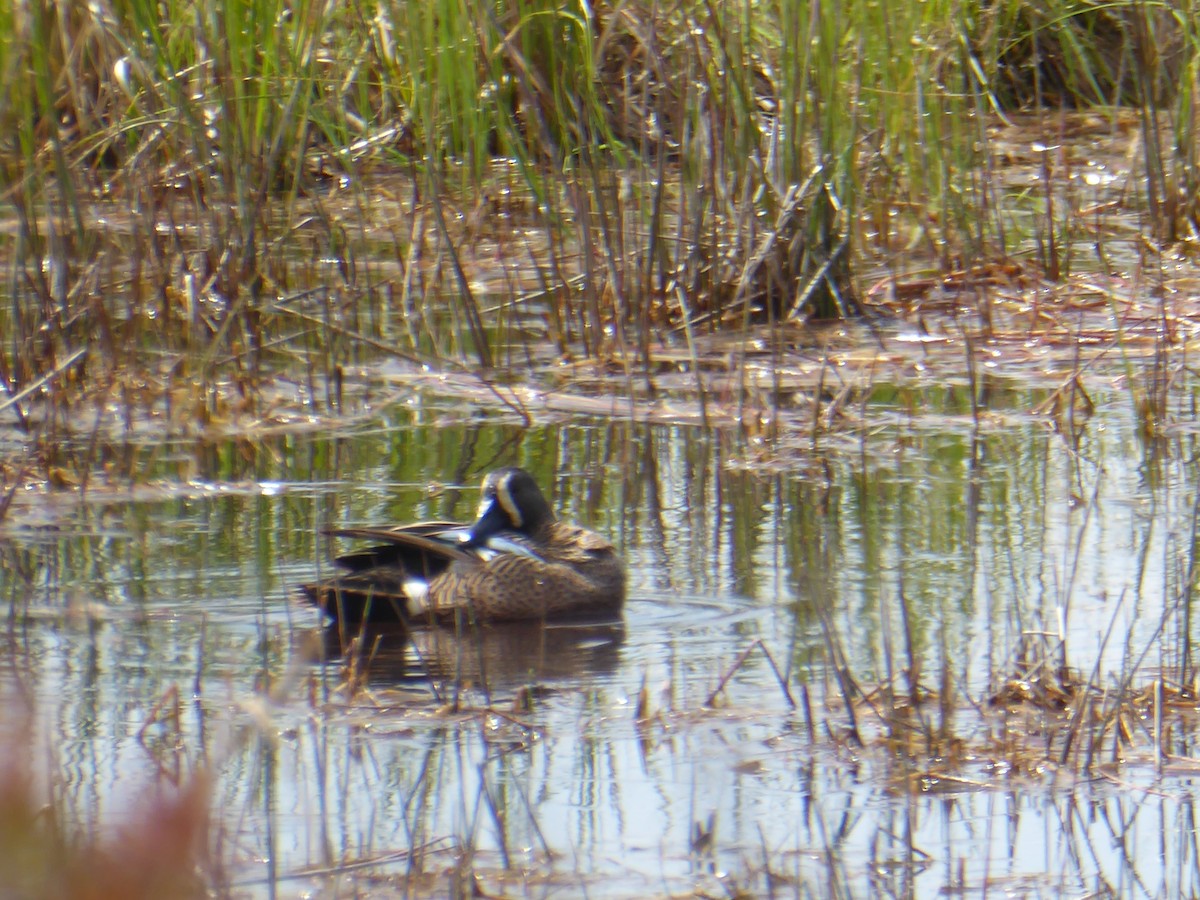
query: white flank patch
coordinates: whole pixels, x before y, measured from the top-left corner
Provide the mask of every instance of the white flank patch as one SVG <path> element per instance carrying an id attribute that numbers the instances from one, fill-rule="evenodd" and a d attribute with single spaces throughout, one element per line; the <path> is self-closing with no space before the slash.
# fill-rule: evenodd
<path id="1" fill-rule="evenodd" d="M 408 601 L 407 606 L 409 615 L 418 615 L 428 611 L 429 585 L 425 579 L 413 577 L 408 577 L 403 584 L 403 589 Z"/>

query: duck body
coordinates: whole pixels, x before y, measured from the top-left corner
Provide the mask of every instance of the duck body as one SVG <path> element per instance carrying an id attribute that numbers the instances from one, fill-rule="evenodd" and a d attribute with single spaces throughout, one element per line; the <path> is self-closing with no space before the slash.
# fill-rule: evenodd
<path id="1" fill-rule="evenodd" d="M 475 523 L 431 522 L 390 527 L 337 529 L 333 535 L 373 541 L 373 545 L 338 557 L 334 562 L 344 572 L 300 587 L 304 596 L 339 622 L 400 621 L 411 625 L 524 620 L 611 615 L 619 611 L 625 599 L 625 568 L 613 545 L 599 534 L 558 520 L 531 475 L 520 468 L 501 468 L 485 478 L 479 513 Z"/>

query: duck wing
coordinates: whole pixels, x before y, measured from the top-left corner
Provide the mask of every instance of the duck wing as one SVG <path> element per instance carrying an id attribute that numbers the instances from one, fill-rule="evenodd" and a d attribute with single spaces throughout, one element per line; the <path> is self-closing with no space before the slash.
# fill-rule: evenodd
<path id="1" fill-rule="evenodd" d="M 355 550 L 338 556 L 334 561 L 340 568 L 353 572 L 361 572 L 380 567 L 401 567 L 415 574 L 430 576 L 445 569 L 452 562 L 477 560 L 477 556 L 461 545 L 468 528 L 460 523 L 446 522 L 428 522 L 394 527 L 360 527 L 323 529 L 323 533 L 338 537 L 379 542 L 375 545 Z"/>
<path id="2" fill-rule="evenodd" d="M 299 586 L 300 594 L 309 602 L 319 607 L 336 620 L 358 622 L 367 619 L 378 622 L 407 622 L 415 598 L 422 596 L 430 580 L 442 575 L 456 562 L 479 563 L 479 554 L 461 546 L 468 527 L 456 522 L 425 522 L 393 527 L 324 528 L 324 533 L 339 537 L 377 542 L 372 545 L 340 555 L 334 561 L 340 572 L 322 580 Z"/>

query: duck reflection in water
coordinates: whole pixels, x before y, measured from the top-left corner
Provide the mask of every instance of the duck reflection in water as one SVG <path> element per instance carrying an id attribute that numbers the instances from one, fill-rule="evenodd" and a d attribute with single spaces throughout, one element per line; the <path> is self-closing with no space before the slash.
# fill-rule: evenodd
<path id="1" fill-rule="evenodd" d="M 566 680 L 616 672 L 625 635 L 624 623 L 618 618 L 605 621 L 531 622 L 506 622 L 462 630 L 441 627 L 409 629 L 402 626 L 364 623 L 351 634 L 332 624 L 323 629 L 325 660 L 341 662 L 370 683 L 394 685 L 409 681 L 449 682 L 502 691 L 539 682 Z"/>

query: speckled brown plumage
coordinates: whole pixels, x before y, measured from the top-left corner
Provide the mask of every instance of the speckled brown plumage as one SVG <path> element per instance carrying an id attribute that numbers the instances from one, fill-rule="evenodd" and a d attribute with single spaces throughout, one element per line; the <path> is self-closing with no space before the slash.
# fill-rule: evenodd
<path id="1" fill-rule="evenodd" d="M 346 572 L 300 588 L 308 600 L 343 621 L 400 619 L 414 625 L 423 622 L 516 620 L 600 615 L 618 612 L 625 598 L 624 566 L 610 541 L 593 532 L 558 521 L 531 475 L 519 468 L 503 468 L 492 473 L 484 480 L 479 515 L 470 527 L 453 523 L 426 523 L 388 528 L 360 528 L 334 531 L 340 536 L 374 540 L 380 544 L 339 557 L 335 562 Z"/>

